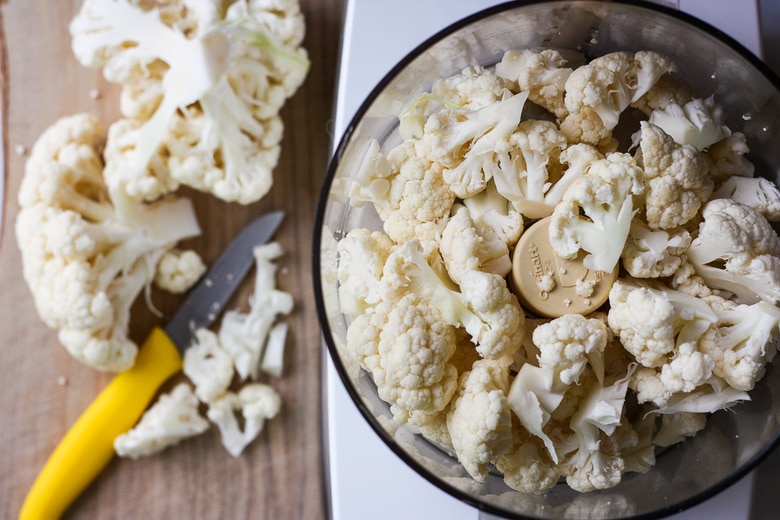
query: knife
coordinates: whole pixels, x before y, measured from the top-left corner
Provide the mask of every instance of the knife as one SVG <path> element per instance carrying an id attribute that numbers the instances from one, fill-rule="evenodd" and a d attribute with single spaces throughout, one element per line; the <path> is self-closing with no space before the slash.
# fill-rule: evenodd
<path id="1" fill-rule="evenodd" d="M 139 349 L 134 366 L 116 375 L 73 425 L 51 455 L 33 484 L 20 511 L 19 520 L 53 520 L 61 517 L 64 512 L 110 461 L 114 454 L 113 440 L 135 425 L 162 384 L 182 369 L 184 351 L 190 346 L 195 329 L 211 325 L 255 262 L 253 252 L 256 246 L 267 242 L 278 228 L 284 216 L 283 212 L 273 212 L 261 216 L 244 228 L 193 289 L 164 329 L 155 327 Z"/>

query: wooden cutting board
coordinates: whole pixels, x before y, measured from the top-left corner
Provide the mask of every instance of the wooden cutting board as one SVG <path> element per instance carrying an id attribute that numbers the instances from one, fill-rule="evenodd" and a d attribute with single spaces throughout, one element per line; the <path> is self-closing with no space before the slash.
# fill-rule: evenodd
<path id="1" fill-rule="evenodd" d="M 258 214 L 274 209 L 286 210 L 287 217 L 276 237 L 287 253 L 279 263 L 278 287 L 293 294 L 297 306 L 288 320 L 290 326 L 283 378 L 265 380 L 282 394 L 283 410 L 239 458 L 233 458 L 222 448 L 216 428 L 153 457 L 136 460 L 116 458 L 69 510 L 67 518 L 112 519 L 319 519 L 325 516 L 322 471 L 319 328 L 314 307 L 310 259 L 314 209 L 329 157 L 329 131 L 344 0 L 300 0 L 307 22 L 306 46 L 313 62 L 306 82 L 284 108 L 285 132 L 281 159 L 274 175 L 274 189 L 258 203 L 243 207 L 191 192 L 204 234 L 188 242 L 207 262 L 213 260 L 238 230 Z M 72 55 L 67 27 L 81 0 L 0 0 L 3 57 L 2 82 L 6 181 L 5 206 L 0 253 L 0 520 L 15 518 L 30 484 L 61 437 L 111 377 L 77 363 L 58 343 L 55 332 L 45 327 L 36 314 L 31 296 L 21 276 L 21 262 L 13 227 L 18 208 L 16 196 L 29 150 L 42 131 L 60 117 L 84 111 L 92 112 L 107 124 L 117 118 L 118 88 L 105 82 L 99 72 L 81 68 Z M 132 337 L 141 340 L 153 326 L 162 322 L 141 305 L 133 307 Z M 169 317 L 181 298 L 155 292 L 154 304 Z M 252 285 L 249 279 L 231 305 L 244 308 Z"/>

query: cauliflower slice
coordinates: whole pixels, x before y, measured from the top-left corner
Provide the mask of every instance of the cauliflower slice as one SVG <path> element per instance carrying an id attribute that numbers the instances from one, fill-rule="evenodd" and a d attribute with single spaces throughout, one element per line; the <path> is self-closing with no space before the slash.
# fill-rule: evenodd
<path id="1" fill-rule="evenodd" d="M 510 448 L 512 443 L 511 422 L 511 413 L 507 403 L 507 398 L 510 358 L 495 360 L 477 360 L 470 370 L 460 375 L 458 389 L 453 398 L 447 416 L 447 425 L 453 447 L 459 461 L 476 481 L 485 483 L 488 473 L 488 466 L 491 461 L 500 456 Z"/>
<path id="2" fill-rule="evenodd" d="M 642 171 L 630 155 L 615 152 L 607 155 L 605 159 L 592 162 L 588 173 L 579 176 L 564 193 L 562 201 L 555 208 L 550 221 L 550 242 L 556 254 L 565 259 L 575 258 L 582 249 L 588 253 L 583 260 L 583 266 L 597 271 L 612 272 L 617 264 L 629 233 L 634 209 L 633 196 L 643 193 Z"/>
<path id="3" fill-rule="evenodd" d="M 271 242 L 256 247 L 253 252 L 255 259 L 255 284 L 249 301 L 250 309 L 246 314 L 236 310 L 230 310 L 224 314 L 218 335 L 221 345 L 232 357 L 234 366 L 241 379 L 257 378 L 263 351 L 266 345 L 270 331 L 278 317 L 289 315 L 293 308 L 294 302 L 292 295 L 276 288 L 276 280 L 277 266 L 274 261 L 284 253 L 278 242 Z"/>
<path id="4" fill-rule="evenodd" d="M 207 416 L 219 429 L 223 446 L 234 457 L 238 457 L 244 450 L 262 431 L 266 420 L 274 418 L 279 412 L 281 408 L 281 397 L 272 387 L 259 383 L 251 383 L 243 386 L 238 393 L 228 392 L 209 404 Z M 239 410 L 243 418 L 243 430 L 236 414 Z"/>
<path id="5" fill-rule="evenodd" d="M 18 195 L 21 208 L 16 221 L 16 238 L 21 252 L 24 278 L 32 293 L 38 314 L 48 326 L 59 330 L 59 340 L 72 355 L 86 365 L 105 371 L 122 371 L 133 365 L 138 346 L 127 337 L 131 306 L 139 294 L 154 280 L 159 260 L 180 240 L 198 235 L 200 231 L 190 200 L 170 199 L 150 205 L 136 203 L 132 205 L 132 220 L 125 219 L 112 202 L 102 174 L 103 165 L 100 156 L 106 133 L 97 119 L 87 113 L 61 118 L 42 133 L 34 145 L 28 159 Z"/>
<path id="6" fill-rule="evenodd" d="M 136 458 L 153 455 L 179 443 L 183 440 L 200 434 L 206 431 L 210 426 L 208 421 L 199 415 L 198 409 L 199 403 L 188 383 L 179 383 L 170 393 L 162 395 L 151 408 L 146 411 L 136 426 L 129 431 L 116 437 L 114 441 L 114 448 L 119 456 L 124 457 Z"/>
<path id="7" fill-rule="evenodd" d="M 765 217 L 756 211 L 742 204 L 726 199 L 716 199 L 707 203 L 702 210 L 703 220 L 687 254 L 688 260 L 694 267 L 696 272 L 709 286 L 734 293 L 742 303 L 753 303 L 761 298 L 777 305 L 780 300 L 780 238 Z"/>
<path id="8" fill-rule="evenodd" d="M 701 207 L 709 198 L 715 185 L 708 175 L 707 162 L 703 154 L 691 145 L 678 144 L 659 127 L 647 122 L 643 121 L 639 133 L 639 150 L 637 161 L 643 169 L 646 187 L 645 194 L 645 221 L 651 229 L 670 229 L 684 225 L 697 216 Z"/>
<path id="9" fill-rule="evenodd" d="M 102 69 L 107 80 L 123 85 L 122 106 L 128 119 L 116 122 L 106 154 L 108 181 L 115 198 L 153 200 L 183 184 L 227 200 L 246 204 L 260 199 L 271 187 L 273 169 L 277 163 L 282 132 L 279 109 L 304 81 L 310 63 L 300 44 L 303 37 L 303 18 L 297 1 L 271 2 L 264 0 L 238 1 L 223 9 L 212 3 L 194 4 L 180 0 L 157 6 L 120 1 L 87 0 L 70 25 L 74 55 L 84 66 Z"/>

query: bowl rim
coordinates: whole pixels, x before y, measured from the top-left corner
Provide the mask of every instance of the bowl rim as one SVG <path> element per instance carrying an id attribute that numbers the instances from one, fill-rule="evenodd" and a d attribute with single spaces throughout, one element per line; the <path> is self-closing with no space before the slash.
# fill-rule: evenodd
<path id="1" fill-rule="evenodd" d="M 476 498 L 442 480 L 406 453 L 378 422 L 354 387 L 334 342 L 332 330 L 328 321 L 321 275 L 321 235 L 329 195 L 341 157 L 359 124 L 371 106 L 397 75 L 431 46 L 452 34 L 480 20 L 511 10 L 538 4 L 574 4 L 611 3 L 647 9 L 675 18 L 708 34 L 735 51 L 771 83 L 780 93 L 780 77 L 763 61 L 733 37 L 707 22 L 680 10 L 646 0 L 510 0 L 475 12 L 452 23 L 425 39 L 402 57 L 375 85 L 346 124 L 340 136 L 334 134 L 332 142 L 336 142 L 323 179 L 317 201 L 312 239 L 312 268 L 315 303 L 321 335 L 341 383 L 363 418 L 383 443 L 413 471 L 447 494 L 483 512 L 514 520 L 533 520 L 537 518 L 510 511 Z M 780 443 L 780 430 L 772 440 L 761 447 L 753 457 L 715 484 L 687 498 L 647 513 L 622 517 L 626 519 L 645 520 L 662 518 L 691 508 L 715 496 L 740 480 L 757 467 Z M 331 488 L 328 472 L 326 398 L 323 394 L 321 411 L 324 463 L 323 468 L 326 490 Z M 328 357 L 322 355 L 323 378 Z M 325 492 L 326 504 L 330 504 L 330 492 Z"/>

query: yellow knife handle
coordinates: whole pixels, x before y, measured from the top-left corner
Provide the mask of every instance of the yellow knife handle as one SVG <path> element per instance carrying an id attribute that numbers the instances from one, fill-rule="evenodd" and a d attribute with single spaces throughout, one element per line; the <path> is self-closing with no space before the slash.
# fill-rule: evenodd
<path id="1" fill-rule="evenodd" d="M 161 328 L 155 328 L 140 348 L 134 366 L 126 371 L 119 373 L 106 387 L 73 425 L 51 455 L 38 476 L 26 498 L 19 515 L 19 520 L 53 520 L 61 517 L 70 505 L 95 478 L 110 461 L 114 454 L 114 439 L 135 425 L 162 384 L 182 368 L 182 357 L 175 345 Z"/>

